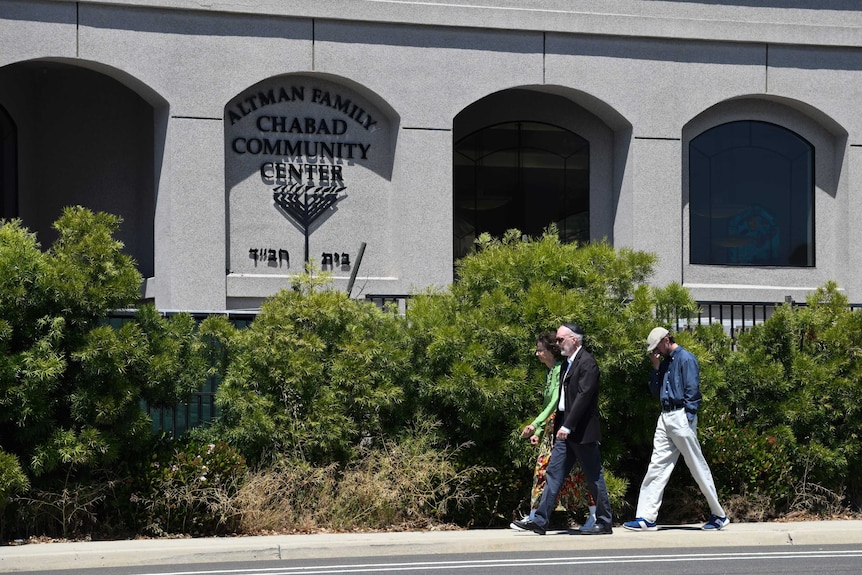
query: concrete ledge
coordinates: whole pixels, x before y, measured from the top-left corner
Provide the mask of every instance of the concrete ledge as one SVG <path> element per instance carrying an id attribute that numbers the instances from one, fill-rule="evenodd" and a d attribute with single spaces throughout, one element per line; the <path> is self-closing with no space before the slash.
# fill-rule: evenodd
<path id="1" fill-rule="evenodd" d="M 217 12 L 403 24 L 504 29 L 641 37 L 769 43 L 788 43 L 796 45 L 862 46 L 862 24 L 859 10 L 784 9 L 777 18 L 773 8 L 752 6 L 709 6 L 684 2 L 639 2 L 635 0 L 565 0 L 535 0 L 524 2 L 462 0 L 458 2 L 419 0 L 346 0 L 322 2 L 315 0 L 295 0 L 288 3 L 281 0 L 244 0 L 223 4 L 185 0 L 80 0 L 79 4 L 95 4 L 205 12 Z M 71 3 L 77 0 L 52 0 Z"/>

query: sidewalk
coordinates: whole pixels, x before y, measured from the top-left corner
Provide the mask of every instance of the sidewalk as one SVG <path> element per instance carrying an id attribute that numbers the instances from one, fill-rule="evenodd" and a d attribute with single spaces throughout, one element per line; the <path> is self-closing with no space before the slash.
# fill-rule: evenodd
<path id="1" fill-rule="evenodd" d="M 771 523 L 733 523 L 720 532 L 704 532 L 696 525 L 666 526 L 655 532 L 634 532 L 618 527 L 611 536 L 583 536 L 551 531 L 544 536 L 504 529 L 378 533 L 321 534 L 189 539 L 164 539 L 34 544 L 0 547 L 0 572 L 22 572 L 37 570 L 130 566 L 181 563 L 320 558 L 339 558 L 377 556 L 522 551 L 559 551 L 641 549 L 699 549 L 723 547 L 791 546 L 837 544 L 862 545 L 862 520 Z"/>

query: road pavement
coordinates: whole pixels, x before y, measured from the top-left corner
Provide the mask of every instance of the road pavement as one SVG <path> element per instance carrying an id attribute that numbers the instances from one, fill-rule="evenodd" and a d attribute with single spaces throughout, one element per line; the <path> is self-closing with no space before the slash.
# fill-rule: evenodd
<path id="1" fill-rule="evenodd" d="M 0 572 L 24 572 L 34 570 L 67 569 L 146 565 L 207 563 L 233 561 L 363 557 L 411 554 L 423 555 L 486 552 L 657 549 L 702 549 L 722 547 L 737 547 L 823 545 L 862 545 L 862 520 L 796 522 L 733 523 L 719 532 L 704 532 L 699 525 L 660 526 L 657 532 L 633 532 L 618 526 L 612 535 L 583 536 L 553 531 L 544 536 L 505 529 L 435 530 L 416 532 L 353 533 L 333 534 L 328 533 L 214 538 L 148 539 L 96 542 L 33 543 L 0 547 Z"/>

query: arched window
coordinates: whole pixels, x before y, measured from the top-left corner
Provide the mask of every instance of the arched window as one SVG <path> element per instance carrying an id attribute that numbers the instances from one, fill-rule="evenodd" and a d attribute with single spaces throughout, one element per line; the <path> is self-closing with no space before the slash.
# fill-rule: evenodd
<path id="1" fill-rule="evenodd" d="M 530 236 L 537 236 L 552 223 L 556 223 L 563 241 L 589 241 L 589 142 L 570 131 L 547 123 L 522 121 L 501 123 L 483 128 L 458 140 L 454 147 L 454 256 L 456 260 L 469 253 L 477 236 L 485 232 L 498 237 L 513 227 Z"/>
<path id="2" fill-rule="evenodd" d="M 792 131 L 770 123 L 758 121 L 737 121 L 720 125 L 706 131 L 691 141 L 689 151 L 690 211 L 690 259 L 692 264 L 814 267 L 814 149 L 810 143 Z"/>

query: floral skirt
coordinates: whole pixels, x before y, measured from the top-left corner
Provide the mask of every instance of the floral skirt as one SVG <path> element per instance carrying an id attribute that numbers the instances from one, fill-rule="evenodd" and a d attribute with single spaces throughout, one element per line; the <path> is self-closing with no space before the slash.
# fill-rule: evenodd
<path id="1" fill-rule="evenodd" d="M 559 495 L 558 503 L 570 513 L 594 504 L 593 499 L 586 486 L 586 480 L 580 465 L 576 463 L 569 475 L 564 482 Z M 534 472 L 533 485 L 531 495 L 531 509 L 536 510 L 540 502 L 546 481 L 545 476 L 554 443 L 554 420 L 555 414 L 552 414 L 545 426 Z"/>

